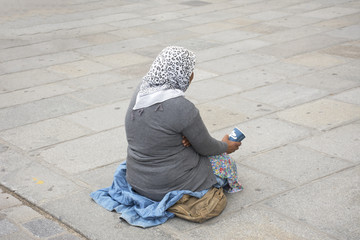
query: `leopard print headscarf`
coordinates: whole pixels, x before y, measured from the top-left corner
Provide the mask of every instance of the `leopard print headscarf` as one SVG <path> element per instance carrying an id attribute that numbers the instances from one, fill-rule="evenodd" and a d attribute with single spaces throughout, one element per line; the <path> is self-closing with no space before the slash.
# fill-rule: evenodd
<path id="1" fill-rule="evenodd" d="M 143 77 L 142 83 L 140 87 L 139 95 L 140 97 L 160 91 L 171 89 L 177 89 L 185 92 L 189 85 L 189 80 L 195 66 L 195 57 L 194 53 L 182 47 L 174 46 L 169 46 L 162 50 L 161 52 L 154 61 L 150 68 L 149 72 Z"/>

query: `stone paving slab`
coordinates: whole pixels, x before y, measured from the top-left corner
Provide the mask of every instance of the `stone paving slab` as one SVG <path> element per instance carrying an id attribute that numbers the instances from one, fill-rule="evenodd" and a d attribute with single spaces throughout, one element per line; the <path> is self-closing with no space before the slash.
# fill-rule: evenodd
<path id="1" fill-rule="evenodd" d="M 350 90 L 336 95 L 332 97 L 334 99 L 343 101 L 349 103 L 360 105 L 360 98 L 357 96 L 360 96 L 360 88 L 355 88 Z"/>
<path id="2" fill-rule="evenodd" d="M 67 0 L 56 3 L 42 0 L 12 2 L 3 0 L 0 14 L 0 183 L 28 200 L 27 205 L 10 198 L 1 198 L 6 193 L 0 192 L 0 206 L 7 206 L 0 210 L 0 239 L 23 239 L 72 240 L 84 237 L 91 239 L 295 239 L 355 239 L 359 233 L 358 203 L 359 187 L 359 103 L 360 69 L 359 0 L 291 0 L 203 0 L 197 1 L 175 0 L 138 1 L 122 0 Z M 219 140 L 237 126 L 247 135 L 239 151 L 231 155 L 238 166 L 239 178 L 245 187 L 241 193 L 227 194 L 228 206 L 220 216 L 202 224 L 197 224 L 174 218 L 160 226 L 144 230 L 129 225 L 119 220 L 119 214 L 105 211 L 88 197 L 91 191 L 110 186 L 116 168 L 126 157 L 127 146 L 124 128 L 124 114 L 134 90 L 148 70 L 153 59 L 166 45 L 181 45 L 194 51 L 197 57 L 194 80 L 185 96 L 196 104 L 211 134 Z M 55 218 L 45 218 L 43 212 L 36 211 L 36 204 Z M 75 236 L 63 223 L 84 234 Z"/>
<path id="3" fill-rule="evenodd" d="M 353 14 L 360 11 L 358 9 L 339 7 L 327 7 L 329 8 L 325 8 L 318 10 L 312 11 L 301 15 L 304 15 L 302 16 L 314 17 L 318 18 L 331 19 L 347 15 Z"/>
<path id="4" fill-rule="evenodd" d="M 25 103 L 43 99 L 72 92 L 74 90 L 66 86 L 60 85 L 56 83 L 45 85 L 29 88 L 25 90 L 20 90 L 8 93 L 5 93 L 0 96 L 0 108 L 10 107 L 15 105 L 19 105 Z"/>
<path id="5" fill-rule="evenodd" d="M 225 45 L 222 45 L 216 46 L 212 48 L 208 48 L 200 50 L 197 53 L 197 58 L 201 60 L 202 61 L 206 61 L 218 59 L 219 57 L 223 57 L 249 51 L 263 47 L 269 45 L 269 43 L 268 42 L 255 39 L 244 39 L 246 40 L 235 41 Z M 225 42 L 228 38 L 224 35 L 222 35 L 227 33 L 225 32 L 220 33 L 222 34 L 217 33 L 215 34 L 219 37 L 220 34 L 221 39 L 215 39 L 216 40 L 220 42 Z M 206 35 L 202 37 L 208 39 L 213 39 L 213 35 Z M 233 33 L 230 35 L 234 35 Z"/>
<path id="6" fill-rule="evenodd" d="M 25 223 L 23 226 L 28 230 L 34 235 L 37 237 L 43 238 L 44 237 L 49 237 L 60 233 L 64 230 L 59 226 L 55 225 L 52 221 L 45 219 L 37 219 L 39 220 L 35 220 Z"/>
<path id="7" fill-rule="evenodd" d="M 125 67 L 120 68 L 115 70 L 115 73 L 120 75 L 120 79 L 121 77 L 132 80 L 136 79 L 136 81 L 132 81 L 133 86 L 137 86 L 139 83 L 138 79 L 142 79 L 143 75 L 144 77 L 145 75 L 149 69 L 150 66 L 146 66 L 144 69 L 144 64 L 136 64 L 138 65 L 133 65 Z M 154 52 L 154 56 L 156 56 L 161 49 L 158 45 L 157 47 L 151 48 L 150 49 L 151 52 L 155 50 L 153 49 L 157 49 L 158 50 L 156 54 Z M 149 50 L 149 49 L 150 48 L 146 49 Z"/>
<path id="8" fill-rule="evenodd" d="M 341 29 L 338 29 L 328 33 L 331 36 L 346 38 L 352 39 L 355 40 L 359 39 L 360 35 L 359 31 L 360 31 L 360 24 L 356 25 L 345 27 Z"/>
<path id="9" fill-rule="evenodd" d="M 265 104 L 248 100 L 244 98 L 237 94 L 225 97 L 218 100 L 205 103 L 197 105 L 200 112 L 209 131 L 214 131 L 228 127 L 233 125 L 234 122 L 241 123 L 260 116 L 267 115 L 277 110 L 275 107 Z M 226 120 L 218 117 L 218 115 L 227 116 Z M 216 115 L 213 115 L 215 111 Z"/>
<path id="10" fill-rule="evenodd" d="M 81 54 L 83 54 L 96 57 L 101 56 L 103 56 L 116 53 L 120 53 L 134 49 L 142 47 L 146 47 L 153 46 L 159 44 L 159 42 L 154 40 L 150 40 L 145 38 L 132 38 L 134 39 L 129 39 L 115 42 L 111 43 L 102 44 L 89 47 L 81 48 L 76 51 L 80 53 Z"/>
<path id="11" fill-rule="evenodd" d="M 173 41 L 174 44 L 171 45 L 183 46 L 186 48 L 190 49 L 194 49 L 194 51 L 199 51 L 210 48 L 215 47 L 221 45 L 211 40 L 203 40 L 196 38 L 191 38 L 189 39 L 181 39 L 177 41 Z M 166 43 L 165 41 L 164 45 Z"/>
<path id="12" fill-rule="evenodd" d="M 229 134 L 232 130 L 234 126 L 236 126 L 243 131 L 246 137 L 246 141 L 244 140 L 240 150 L 232 154 L 233 158 L 239 161 L 245 159 L 250 156 L 258 154 L 262 152 L 282 146 L 292 142 L 295 142 L 304 138 L 308 137 L 313 133 L 310 129 L 274 118 L 273 116 L 265 116 L 265 117 L 254 119 L 254 120 L 241 123 L 234 123 L 234 125 L 214 132 L 213 136 L 218 139 L 222 139 L 225 134 Z"/>
<path id="13" fill-rule="evenodd" d="M 80 61 L 72 62 L 49 67 L 48 70 L 53 72 L 62 74 L 68 77 L 69 78 L 75 78 L 87 75 L 94 73 L 104 72 L 110 70 L 111 68 L 95 62 L 87 60 L 82 60 Z"/>
<path id="14" fill-rule="evenodd" d="M 259 34 L 245 31 L 239 30 L 241 29 L 236 28 L 236 29 L 227 30 L 225 31 L 221 31 L 221 34 L 219 34 L 219 32 L 209 34 L 201 37 L 201 38 L 206 39 L 212 39 L 212 40 L 224 43 L 228 43 L 237 42 L 247 39 L 250 39 L 259 36 Z M 251 50 L 249 49 L 248 49 L 246 50 Z"/>
<path id="15" fill-rule="evenodd" d="M 350 59 L 342 58 L 339 56 L 334 56 L 327 54 L 315 52 L 311 52 L 313 53 L 307 53 L 295 56 L 295 57 L 288 58 L 286 61 L 296 64 L 303 65 L 314 68 L 319 70 L 343 64 L 349 61 L 351 61 Z"/>
<path id="16" fill-rule="evenodd" d="M 280 77 L 286 77 L 286 79 L 290 79 L 295 77 L 299 77 L 307 74 L 315 72 L 316 71 L 312 68 L 305 66 L 298 65 L 283 61 L 277 61 L 279 62 L 272 63 L 265 65 L 260 66 L 257 68 L 267 73 L 271 73 L 276 75 L 280 75 Z"/>
<path id="17" fill-rule="evenodd" d="M 59 144 L 39 152 L 41 158 L 45 161 L 61 169 L 70 174 L 73 174 L 89 170 L 125 159 L 126 153 L 127 145 L 123 144 L 122 138 L 125 138 L 125 131 L 124 127 L 120 127 L 103 132 L 87 136 Z"/>
<path id="18" fill-rule="evenodd" d="M 0 238 L 6 240 L 37 239 L 79 240 L 84 238 L 78 234 L 61 224 L 61 225 L 54 219 L 50 218 L 48 215 L 41 211 L 30 208 L 24 200 L 20 201 L 9 193 L 7 189 L 3 192 L 3 186 L 0 186 Z"/>
<path id="19" fill-rule="evenodd" d="M 138 15 L 123 13 L 118 13 L 120 14 L 115 14 L 107 16 L 103 16 L 95 18 L 72 21 L 68 21 L 57 23 L 47 24 L 49 23 L 43 24 L 16 29 L 11 32 L 11 33 L 21 35 L 28 35 L 40 33 L 44 33 L 65 29 L 71 29 L 77 27 L 84 27 L 92 25 L 101 23 L 105 23 L 117 20 L 122 20 L 132 18 L 137 16 Z"/>
<path id="20" fill-rule="evenodd" d="M 147 28 L 146 29 L 142 29 L 139 27 L 135 27 L 133 28 L 134 30 L 128 35 L 134 35 L 140 37 L 140 36 L 145 37 L 149 39 L 157 41 L 163 45 L 171 45 L 180 41 L 186 41 L 191 38 L 195 37 L 199 35 L 195 33 L 188 30 L 179 29 L 171 31 L 161 32 L 156 32 L 155 30 L 151 30 Z M 134 50 L 142 54 L 146 53 L 146 52 L 145 48 L 144 51 Z M 121 32 L 117 34 L 119 34 L 123 37 L 125 35 Z M 160 50 L 153 54 L 156 55 L 162 49 L 158 49 Z M 211 43 L 215 45 L 217 44 L 215 43 Z"/>
<path id="21" fill-rule="evenodd" d="M 239 113 L 236 113 L 228 109 L 224 108 L 221 106 L 217 106 L 212 104 L 212 102 L 207 103 L 198 105 L 198 108 L 202 117 L 202 118 L 207 119 L 203 122 L 206 124 L 208 130 L 211 131 L 215 131 L 223 128 L 232 125 L 234 121 L 241 122 L 245 121 L 248 117 L 243 113 L 237 112 Z M 225 119 L 219 119 L 218 114 L 223 116 L 227 116 L 227 118 Z"/>
<path id="22" fill-rule="evenodd" d="M 61 51 L 66 51 L 78 48 L 83 47 L 89 46 L 90 44 L 84 41 L 77 39 L 59 39 L 59 40 L 44 42 L 23 46 L 3 49 L 0 54 L 0 60 L 1 62 L 13 60 L 23 58 L 54 53 Z"/>
<path id="23" fill-rule="evenodd" d="M 260 13 L 257 13 L 249 15 L 250 18 L 259 20 L 264 21 L 266 21 L 279 18 L 285 17 L 291 15 L 290 13 L 283 12 L 274 10 L 270 10 L 268 11 L 264 11 Z"/>
<path id="24" fill-rule="evenodd" d="M 314 127 L 320 130 L 324 130 L 336 127 L 344 123 L 350 122 L 355 120 L 359 118 L 360 114 L 360 106 L 337 101 L 328 99 L 322 99 L 317 101 L 308 103 L 288 109 L 277 114 L 279 117 L 288 121 L 296 123 L 302 125 L 310 127 Z"/>
<path id="25" fill-rule="evenodd" d="M 276 43 L 280 41 L 285 42 L 303 38 L 306 37 L 326 31 L 324 29 L 307 25 L 299 28 L 291 28 L 286 30 L 268 34 L 260 36 L 258 38 L 266 41 L 270 41 Z"/>
<path id="26" fill-rule="evenodd" d="M 319 18 L 315 17 L 304 16 L 298 15 L 294 15 L 296 16 L 291 16 L 283 17 L 278 19 L 274 19 L 266 22 L 267 25 L 278 27 L 291 28 L 298 28 L 312 24 L 319 23 L 317 22 L 322 21 Z"/>
<path id="27" fill-rule="evenodd" d="M 221 29 L 226 30 L 233 29 L 237 27 L 237 25 L 229 23 L 223 23 L 219 22 L 221 23 L 209 23 L 198 26 L 187 28 L 187 30 L 198 33 L 203 34 L 209 34 L 217 32 Z"/>
<path id="28" fill-rule="evenodd" d="M 211 72 L 210 72 L 199 69 L 195 69 L 194 72 L 194 76 L 196 73 L 196 80 L 194 77 L 193 82 L 196 82 L 209 79 L 213 78 L 218 76 L 219 75 Z"/>
<path id="29" fill-rule="evenodd" d="M 269 85 L 269 84 L 284 80 L 287 78 L 280 73 L 273 73 L 270 69 L 266 69 L 262 67 L 257 67 L 250 70 L 241 71 L 233 73 L 222 75 L 218 77 L 214 78 L 214 80 L 223 81 L 232 84 L 237 87 L 241 89 L 241 92 L 254 89 L 258 87 Z"/>
<path id="30" fill-rule="evenodd" d="M 299 144 L 312 148 L 321 152 L 329 154 L 336 157 L 348 160 L 357 164 L 360 160 L 359 155 L 359 140 L 360 122 L 357 122 L 347 125 L 336 128 L 330 131 L 324 133 L 299 142 Z"/>
<path id="31" fill-rule="evenodd" d="M 238 16 L 239 12 L 239 8 L 234 7 L 230 4 L 227 6 L 223 6 L 220 8 L 224 8 L 220 11 L 209 11 L 205 13 L 201 13 L 193 15 L 193 14 L 189 16 L 184 18 L 186 21 L 199 24 L 200 25 L 202 25 L 215 22 L 223 22 L 226 20 L 233 19 L 233 18 Z M 213 5 L 208 5 L 208 11 L 210 7 L 212 8 L 217 7 L 212 4 Z"/>
<path id="32" fill-rule="evenodd" d="M 209 79 L 207 80 L 196 82 L 194 82 L 188 90 L 187 94 L 188 98 L 197 103 L 201 103 L 206 102 L 215 98 L 215 99 L 225 97 L 229 95 L 235 94 L 241 90 L 239 87 L 223 82 L 216 80 Z M 222 91 L 218 91 L 221 87 Z"/>
<path id="33" fill-rule="evenodd" d="M 320 98 L 328 94 L 321 90 L 293 84 L 289 83 L 284 83 L 280 82 L 276 83 L 249 91 L 241 94 L 242 97 L 263 103 L 265 103 L 281 108 L 285 108 L 300 104 L 311 100 Z"/>
<path id="34" fill-rule="evenodd" d="M 118 36 L 112 32 L 110 33 L 97 33 L 90 35 L 86 35 L 79 38 L 81 39 L 92 44 L 102 44 L 107 43 L 114 42 L 119 40 L 120 36 Z"/>
<path id="35" fill-rule="evenodd" d="M 96 73 L 77 78 L 73 79 L 67 79 L 60 82 L 59 83 L 59 84 L 63 84 L 77 90 L 91 89 L 105 85 L 120 82 L 124 80 L 128 80 L 128 77 L 124 76 L 125 75 L 121 76 L 113 71 L 110 71 L 106 72 Z"/>
<path id="36" fill-rule="evenodd" d="M 1 220 L 0 225 L 2 230 L 1 230 L 0 234 L 3 235 L 8 235 L 13 233 L 17 231 L 17 230 L 16 226 L 7 220 L 5 219 L 6 220 Z"/>
<path id="37" fill-rule="evenodd" d="M 126 123 L 124 121 L 127 109 L 129 104 L 129 100 L 120 101 L 115 103 L 106 105 L 75 113 L 68 115 L 63 117 L 63 119 L 69 120 L 80 125 L 90 129 L 94 131 L 100 131 L 122 126 Z"/>
<path id="38" fill-rule="evenodd" d="M 228 206 L 224 211 L 224 215 L 230 215 L 234 212 L 240 211 L 258 203 L 266 199 L 271 198 L 283 192 L 293 189 L 296 186 L 290 182 L 284 180 L 266 173 L 247 166 L 240 163 L 239 165 L 238 163 L 239 180 L 245 189 L 239 194 L 229 194 L 227 195 L 229 202 Z"/>
<path id="39" fill-rule="evenodd" d="M 63 120 L 55 118 L 19 127 L 15 129 L 6 130 L 1 132 L 0 135 L 1 138 L 10 143 L 19 147 L 24 150 L 29 151 L 59 143 L 64 141 L 83 136 L 87 134 L 92 133 L 92 131 Z"/>
<path id="40" fill-rule="evenodd" d="M 122 100 L 129 99 L 132 95 L 135 88 L 139 83 L 139 82 L 128 80 L 130 81 L 125 81 L 117 82 L 110 84 L 106 85 L 102 85 L 96 88 L 86 89 L 82 91 L 72 92 L 71 96 L 79 100 L 79 101 L 88 103 L 94 105 L 100 105 L 113 103 Z"/>
<path id="41" fill-rule="evenodd" d="M 77 27 L 70 29 L 61 29 L 54 32 L 38 33 L 34 35 L 25 35 L 21 37 L 25 41 L 30 41 L 36 43 L 41 42 L 45 40 L 50 40 L 54 38 L 66 38 L 73 37 L 75 34 L 80 40 L 84 40 L 85 42 L 89 42 L 86 36 L 90 36 L 92 34 L 100 34 L 104 31 L 109 31 L 116 30 L 116 27 L 105 24 L 94 24 L 94 25 L 83 27 Z M 92 43 L 91 40 L 90 43 Z"/>
<path id="42" fill-rule="evenodd" d="M 328 30 L 341 29 L 341 28 L 356 24 L 358 24 L 359 16 L 359 14 L 350 14 L 352 15 L 348 15 L 333 19 L 325 20 L 327 21 L 322 21 L 316 24 L 313 25 L 316 26 L 327 29 Z"/>
<path id="43" fill-rule="evenodd" d="M 243 70 L 261 65 L 268 63 L 274 62 L 277 60 L 275 57 L 262 55 L 258 54 L 238 54 L 236 55 L 228 56 L 221 59 L 212 60 L 207 62 L 198 64 L 199 68 L 203 68 L 205 70 L 216 69 L 212 71 L 216 72 L 214 73 L 224 74 Z"/>
<path id="44" fill-rule="evenodd" d="M 243 239 L 301 239 L 333 239 L 325 234 L 317 231 L 308 226 L 301 224 L 294 220 L 285 218 L 282 216 L 267 209 L 256 207 L 237 212 L 230 216 L 226 216 L 219 222 L 210 221 L 202 226 L 186 233 L 186 239 L 221 239 L 219 238 L 228 239 L 235 239 L 239 236 Z M 221 226 L 221 231 L 216 227 Z"/>
<path id="45" fill-rule="evenodd" d="M 246 120 L 259 117 L 265 115 L 267 115 L 278 110 L 279 109 L 270 105 L 248 100 L 242 97 L 241 94 L 236 94 L 234 95 L 227 96 L 218 100 L 207 103 L 209 106 L 212 105 L 215 107 L 220 107 L 225 109 L 230 112 L 229 115 L 234 115 L 235 116 L 239 114 L 241 116 L 242 114 L 246 116 Z M 234 119 L 235 122 L 240 122 L 241 118 L 239 116 L 238 120 Z M 206 120 L 211 118 L 210 116 L 206 118 Z M 199 105 L 200 108 L 203 105 Z"/>
<path id="46" fill-rule="evenodd" d="M 249 158 L 241 162 L 241 163 L 276 177 L 284 180 L 298 186 L 328 175 L 336 172 L 353 165 L 352 163 L 323 154 L 316 151 L 292 144 L 279 148 L 275 149 L 264 154 Z"/>
<path id="47" fill-rule="evenodd" d="M 6 193 L 1 192 L 0 198 L 1 196 L 0 208 L 3 209 L 15 206 L 20 204 L 21 202 L 17 199 Z"/>
<path id="48" fill-rule="evenodd" d="M 341 79 L 353 81 L 357 83 L 359 83 L 360 78 L 359 80 L 358 73 L 360 72 L 359 65 L 360 67 L 360 62 L 359 60 L 355 60 L 357 61 L 354 61 L 349 64 L 347 64 L 339 66 L 325 70 L 324 72 L 330 75 L 331 74 L 335 75 L 341 78 Z"/>
<path id="49" fill-rule="evenodd" d="M 0 73 L 1 75 L 5 73 L 12 73 L 39 68 L 42 67 L 46 67 L 67 62 L 72 61 L 82 60 L 83 58 L 78 54 L 72 51 L 67 51 L 69 52 L 62 52 L 51 54 L 32 57 L 27 58 L 23 59 L 19 59 L 5 62 L 0 64 Z"/>
<path id="50" fill-rule="evenodd" d="M 76 100 L 68 96 L 59 96 L 26 103 L 9 108 L 0 109 L 0 129 L 3 130 L 12 128 L 39 121 L 44 120 L 51 118 L 78 111 L 84 109 L 88 108 L 89 104 L 83 103 Z"/>
<path id="51" fill-rule="evenodd" d="M 151 228 L 146 230 L 136 227 L 131 227 L 125 222 L 119 220 L 119 214 L 113 212 L 109 212 L 96 204 L 89 198 L 90 191 L 83 191 L 66 197 L 66 199 L 61 198 L 48 203 L 42 206 L 50 211 L 61 219 L 61 220 L 79 230 L 90 239 L 119 239 L 120 236 L 125 239 L 133 238 L 150 239 L 177 239 L 175 237 L 165 231 L 160 227 Z"/>
<path id="52" fill-rule="evenodd" d="M 344 171 L 338 174 L 330 176 L 278 197 L 265 202 L 266 205 L 276 209 L 278 211 L 299 221 L 312 225 L 338 239 L 357 239 L 360 233 L 358 226 L 360 219 L 358 214 L 360 206 L 358 200 L 359 182 L 360 178 L 359 167 L 355 167 Z"/>
<path id="53" fill-rule="evenodd" d="M 330 37 L 323 34 L 313 35 L 300 39 L 291 41 L 284 43 L 275 44 L 270 47 L 265 47 L 256 51 L 260 53 L 278 57 L 279 58 L 283 57 L 284 58 L 295 56 L 302 53 L 309 52 L 322 49 L 326 47 L 329 47 L 337 44 L 346 42 L 345 38 L 340 38 Z"/>
<path id="54" fill-rule="evenodd" d="M 40 214 L 29 207 L 24 205 L 20 205 L 22 206 L 13 206 L 10 208 L 1 209 L 3 210 L 0 212 L 6 215 L 11 219 L 18 223 L 22 223 L 27 222 L 35 218 L 37 218 L 41 216 L 41 214 Z M 7 201 L 9 200 L 8 198 Z"/>
<path id="55" fill-rule="evenodd" d="M 132 53 L 122 53 L 118 54 L 115 54 L 104 56 L 94 58 L 95 61 L 113 68 L 117 68 L 142 63 L 146 63 L 150 64 L 151 63 L 153 59 L 136 54 Z"/>
<path id="56" fill-rule="evenodd" d="M 359 83 L 354 81 L 348 80 L 343 76 L 341 74 L 337 74 L 335 68 L 332 72 L 333 67 L 324 71 L 320 71 L 291 79 L 289 82 L 299 84 L 301 85 L 319 89 L 331 94 L 353 88 L 359 86 Z"/>
<path id="57" fill-rule="evenodd" d="M 284 31 L 288 29 L 287 27 L 281 26 L 270 25 L 265 23 L 259 22 L 260 23 L 252 24 L 247 24 L 243 27 L 241 28 L 242 30 L 256 33 L 263 34 L 269 34 Z"/>
<path id="58" fill-rule="evenodd" d="M 88 185 L 92 191 L 95 191 L 102 188 L 107 187 L 112 185 L 113 179 L 114 174 L 120 162 L 114 162 L 114 163 L 104 166 L 80 173 L 75 175 L 76 179 L 77 179 Z"/>
<path id="59" fill-rule="evenodd" d="M 33 203 L 38 204 L 54 199 L 56 199 L 64 195 L 72 192 L 79 191 L 82 187 L 60 174 L 56 169 L 47 167 L 35 161 L 29 157 L 25 158 L 20 154 L 10 149 L 0 154 L 1 172 L 0 171 L 1 180 L 1 184 L 10 188 L 28 200 Z"/>
<path id="60" fill-rule="evenodd" d="M 7 74 L 0 76 L 0 89 L 1 93 L 11 92 L 17 90 L 24 89 L 41 85 L 58 81 L 63 79 L 66 77 L 55 73 L 52 73 L 44 69 L 33 69 L 35 70 L 24 71 L 16 73 L 11 74 Z M 37 76 L 31 79 L 27 76 Z"/>
<path id="61" fill-rule="evenodd" d="M 326 52 L 324 53 L 340 56 L 350 58 L 359 58 L 359 48 L 358 46 L 354 46 L 350 44 L 343 44 L 343 45 L 331 47 L 327 49 L 322 50 L 322 52 Z"/>

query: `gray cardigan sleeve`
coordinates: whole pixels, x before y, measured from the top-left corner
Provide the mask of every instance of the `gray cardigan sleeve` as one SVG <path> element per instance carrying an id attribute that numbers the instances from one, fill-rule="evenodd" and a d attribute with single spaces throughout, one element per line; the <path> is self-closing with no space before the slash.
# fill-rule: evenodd
<path id="1" fill-rule="evenodd" d="M 210 155 L 217 155 L 226 152 L 227 148 L 227 143 L 220 141 L 216 140 L 215 138 L 211 137 L 198 111 L 196 115 L 193 119 L 183 130 L 182 133 L 189 141 L 194 150 L 201 155 L 209 156 Z"/>

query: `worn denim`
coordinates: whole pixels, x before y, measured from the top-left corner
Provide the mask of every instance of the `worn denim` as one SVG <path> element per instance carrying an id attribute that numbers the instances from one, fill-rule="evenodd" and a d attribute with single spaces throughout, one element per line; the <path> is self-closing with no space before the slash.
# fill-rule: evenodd
<path id="1" fill-rule="evenodd" d="M 107 188 L 101 189 L 92 193 L 90 195 L 94 201 L 109 211 L 115 210 L 116 212 L 121 213 L 121 218 L 128 222 L 129 224 L 145 228 L 159 225 L 174 217 L 174 214 L 167 211 L 166 210 L 177 202 L 185 194 L 200 198 L 204 196 L 209 189 L 198 192 L 193 192 L 186 190 L 170 191 L 172 192 L 167 193 L 161 201 L 157 202 L 136 193 L 131 187 L 126 180 L 126 162 L 122 162 L 118 167 L 114 175 L 114 180 L 112 186 Z"/>

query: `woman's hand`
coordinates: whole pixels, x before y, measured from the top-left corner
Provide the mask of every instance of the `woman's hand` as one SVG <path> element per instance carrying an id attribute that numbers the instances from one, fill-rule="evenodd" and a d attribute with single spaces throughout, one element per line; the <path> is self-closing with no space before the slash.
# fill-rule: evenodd
<path id="1" fill-rule="evenodd" d="M 234 152 L 239 149 L 239 148 L 241 144 L 241 142 L 237 142 L 231 141 L 229 139 L 229 135 L 225 135 L 222 140 L 222 141 L 227 143 L 228 147 L 226 153 L 228 153 L 229 154 Z"/>
<path id="2" fill-rule="evenodd" d="M 182 145 L 183 143 L 184 147 L 188 147 L 191 146 L 190 142 L 189 141 L 185 136 L 181 137 L 183 138 L 182 141 Z"/>

